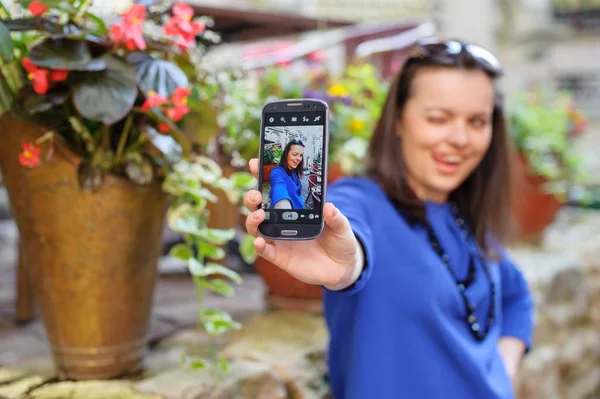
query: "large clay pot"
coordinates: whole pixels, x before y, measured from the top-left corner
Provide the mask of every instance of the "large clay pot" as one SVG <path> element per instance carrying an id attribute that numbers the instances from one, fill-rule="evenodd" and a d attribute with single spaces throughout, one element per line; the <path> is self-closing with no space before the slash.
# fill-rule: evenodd
<path id="1" fill-rule="evenodd" d="M 524 240 L 537 240 L 543 232 L 555 219 L 557 214 L 562 206 L 562 202 L 553 194 L 544 192 L 542 187 L 547 181 L 546 179 L 533 173 L 522 153 L 517 159 L 515 172 L 513 207 L 513 213 L 517 222 L 518 236 Z"/>
<path id="2" fill-rule="evenodd" d="M 318 313 L 322 312 L 322 289 L 320 286 L 307 284 L 296 279 L 286 272 L 263 258 L 258 257 L 255 263 L 256 270 L 261 276 L 267 287 L 265 299 L 269 308 L 281 310 L 292 310 Z"/>
<path id="3" fill-rule="evenodd" d="M 78 183 L 77 170 L 80 160 L 60 140 L 55 140 L 55 152 L 50 161 L 36 168 L 28 169 L 19 165 L 17 158 L 21 150 L 21 140 L 33 141 L 46 131 L 5 113 L 1 119 L 3 129 L 0 150 L 0 165 L 19 230 L 36 299 L 45 326 L 59 377 L 73 379 L 107 379 L 139 371 L 146 351 L 147 336 L 161 242 L 161 235 L 166 207 L 166 197 L 159 185 L 139 186 L 113 176 L 108 176 L 105 185 L 95 193 L 81 191 Z"/>

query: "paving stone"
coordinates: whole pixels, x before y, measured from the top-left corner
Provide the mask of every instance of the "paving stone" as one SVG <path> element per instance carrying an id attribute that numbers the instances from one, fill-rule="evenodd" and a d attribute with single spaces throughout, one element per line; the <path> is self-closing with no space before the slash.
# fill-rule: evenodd
<path id="1" fill-rule="evenodd" d="M 14 382 L 4 385 L 0 385 L 0 397 L 4 397 L 12 399 L 19 399 L 23 397 L 23 395 L 30 391 L 32 389 L 41 385 L 45 383 L 48 379 L 41 376 L 28 376 Z"/>
<path id="2" fill-rule="evenodd" d="M 23 399 L 105 399 L 109 398 L 114 399 L 160 399 L 159 395 L 151 395 L 142 393 L 134 389 L 131 383 L 127 381 L 84 381 L 80 382 L 63 382 L 47 384 L 28 393 Z"/>
<path id="3" fill-rule="evenodd" d="M 169 371 L 136 383 L 134 387 L 143 392 L 157 394 L 166 399 L 178 399 L 182 398 L 191 399 L 283 399 L 288 398 L 286 388 L 282 379 L 278 377 L 268 365 L 258 362 L 243 360 L 237 360 L 230 363 L 228 372 L 221 375 L 216 375 L 210 370 L 196 370 L 181 368 Z"/>

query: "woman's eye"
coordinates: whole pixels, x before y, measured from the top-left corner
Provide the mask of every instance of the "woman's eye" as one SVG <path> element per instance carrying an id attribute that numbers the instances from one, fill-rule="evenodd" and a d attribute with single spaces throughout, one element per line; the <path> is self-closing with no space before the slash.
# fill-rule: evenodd
<path id="1" fill-rule="evenodd" d="M 445 122 L 445 118 L 441 117 L 428 117 L 428 121 L 435 124 L 443 124 Z"/>
<path id="2" fill-rule="evenodd" d="M 487 120 L 481 119 L 475 119 L 471 121 L 471 123 L 472 125 L 478 128 L 482 128 L 486 126 L 487 124 Z"/>

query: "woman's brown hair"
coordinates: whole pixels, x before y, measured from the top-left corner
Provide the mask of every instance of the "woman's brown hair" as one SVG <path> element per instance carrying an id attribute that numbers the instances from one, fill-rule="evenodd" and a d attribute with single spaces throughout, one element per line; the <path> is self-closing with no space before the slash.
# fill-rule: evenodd
<path id="1" fill-rule="evenodd" d="M 496 255 L 491 243 L 490 236 L 496 241 L 505 242 L 509 239 L 512 229 L 510 209 L 511 193 L 511 170 L 512 146 L 506 126 L 501 94 L 496 84 L 499 74 L 486 68 L 466 52 L 456 55 L 454 64 L 442 63 L 427 57 L 410 57 L 391 85 L 379 120 L 377 124 L 368 149 L 366 174 L 379 183 L 392 202 L 406 215 L 411 222 L 425 221 L 425 207 L 408 184 L 407 173 L 401 150 L 401 138 L 396 133 L 397 120 L 401 115 L 410 96 L 414 80 L 419 70 L 426 67 L 457 68 L 483 70 L 494 82 L 496 98 L 492 119 L 492 137 L 490 145 L 482 161 L 467 179 L 455 190 L 450 194 L 449 200 L 455 202 L 471 227 L 480 246 L 490 256 Z"/>
<path id="2" fill-rule="evenodd" d="M 282 154 L 279 164 L 281 166 L 285 169 L 286 173 L 290 174 L 291 170 L 288 165 L 287 161 L 289 152 L 293 145 L 297 145 L 305 147 L 304 143 L 300 140 L 295 139 L 287 143 Z M 303 174 L 304 166 L 304 155 L 302 155 L 302 162 L 300 162 L 294 170 L 297 174 L 300 178 Z"/>

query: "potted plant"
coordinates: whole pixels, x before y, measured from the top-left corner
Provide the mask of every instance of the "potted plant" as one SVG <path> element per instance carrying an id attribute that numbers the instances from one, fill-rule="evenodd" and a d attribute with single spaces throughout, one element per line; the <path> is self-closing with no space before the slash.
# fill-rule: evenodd
<path id="1" fill-rule="evenodd" d="M 138 3 L 109 24 L 89 11 L 89 0 L 34 0 L 15 6 L 13 14 L 0 3 L 0 97 L 3 129 L 0 150 L 0 165 L 21 239 L 21 273 L 32 284 L 60 377 L 75 379 L 110 378 L 138 370 L 142 366 L 165 215 L 172 229 L 185 235 L 185 244 L 173 248 L 173 254 L 187 262 L 200 295 L 206 288 L 229 295 L 232 291 L 225 278 L 239 281 L 239 277 L 227 269 L 207 261 L 224 256 L 217 246 L 233 236 L 234 231 L 209 229 L 206 203 L 216 200 L 211 190 L 224 190 L 235 200 L 253 183 L 251 175 L 240 173 L 226 178 L 216 163 L 192 148 L 202 148 L 202 140 L 216 125 L 216 115 L 209 102 L 214 94 L 209 75 L 198 61 L 202 51 L 195 38 L 211 39 L 204 18 L 196 18 L 189 4 L 148 8 Z M 226 314 L 214 311 L 201 311 L 200 322 L 211 334 L 238 326 Z"/>
<path id="2" fill-rule="evenodd" d="M 513 140 L 518 151 L 518 159 L 516 165 L 514 211 L 521 237 L 537 236 L 554 220 L 558 211 L 567 200 L 572 189 L 583 183 L 584 157 L 574 146 L 574 139 L 586 130 L 586 122 L 582 113 L 575 105 L 570 94 L 562 91 L 556 92 L 545 87 L 539 86 L 530 91 L 519 93 L 510 105 L 509 119 Z"/>

